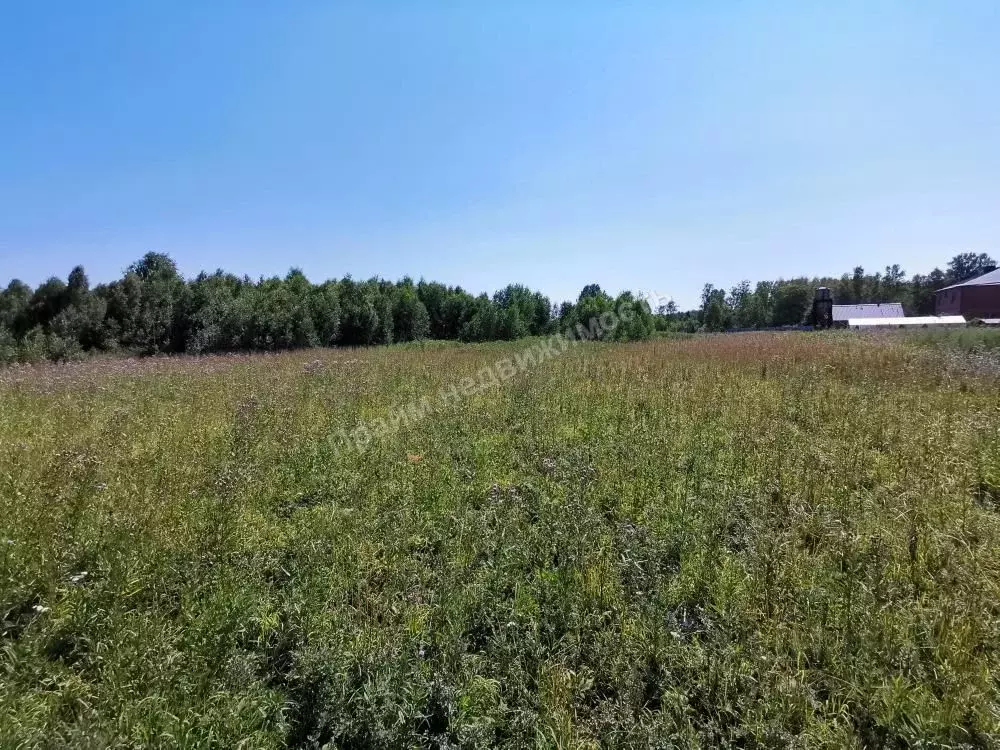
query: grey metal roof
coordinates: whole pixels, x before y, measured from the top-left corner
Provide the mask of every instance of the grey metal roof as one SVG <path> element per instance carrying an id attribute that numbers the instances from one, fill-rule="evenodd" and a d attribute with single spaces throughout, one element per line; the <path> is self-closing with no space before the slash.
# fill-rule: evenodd
<path id="1" fill-rule="evenodd" d="M 1000 285 L 1000 268 L 974 278 L 937 290 L 942 291 L 958 287 L 973 286 Z"/>
<path id="2" fill-rule="evenodd" d="M 876 303 L 868 304 L 833 305 L 833 321 L 838 322 L 861 318 L 903 318 L 905 314 L 901 303 Z"/>

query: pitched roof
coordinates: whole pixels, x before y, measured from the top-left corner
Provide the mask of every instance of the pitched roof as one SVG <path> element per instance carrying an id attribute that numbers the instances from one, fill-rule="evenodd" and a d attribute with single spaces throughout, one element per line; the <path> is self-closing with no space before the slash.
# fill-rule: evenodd
<path id="1" fill-rule="evenodd" d="M 896 317 L 903 318 L 905 314 L 901 303 L 876 303 L 868 304 L 833 305 L 833 321 L 838 322 L 861 318 L 892 318 Z"/>
<path id="2" fill-rule="evenodd" d="M 1000 285 L 1000 269 L 996 269 L 980 276 L 967 280 L 963 282 L 942 288 L 936 291 L 942 291 L 959 287 L 974 286 Z"/>

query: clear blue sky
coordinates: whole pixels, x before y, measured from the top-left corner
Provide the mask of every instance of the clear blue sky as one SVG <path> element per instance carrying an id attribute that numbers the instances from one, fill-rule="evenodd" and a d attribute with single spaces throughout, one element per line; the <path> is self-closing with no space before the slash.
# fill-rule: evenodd
<path id="1" fill-rule="evenodd" d="M 0 282 L 16 276 L 33 284 L 82 262 L 94 282 L 109 280 L 149 249 L 168 252 L 186 275 L 219 267 L 253 276 L 280 274 L 297 265 L 311 278 L 421 275 L 484 292 L 517 280 L 563 300 L 593 280 L 608 289 L 658 290 L 691 307 L 705 281 L 728 287 L 739 280 L 838 272 L 899 262 L 909 273 L 926 271 L 960 251 L 1000 252 L 1000 2 L 990 0 L 628 2 L 282 2 L 54 0 L 5 4 L 0 21 Z"/>

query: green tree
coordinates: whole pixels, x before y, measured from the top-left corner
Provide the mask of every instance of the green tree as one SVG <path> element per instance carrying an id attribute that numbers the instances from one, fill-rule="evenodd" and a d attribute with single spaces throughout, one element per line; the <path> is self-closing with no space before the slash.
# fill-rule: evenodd
<path id="1" fill-rule="evenodd" d="M 726 302 L 724 290 L 715 288 L 712 284 L 706 284 L 702 291 L 702 301 L 700 315 L 701 324 L 707 331 L 722 331 L 729 327 L 731 322 L 731 312 Z"/>
<path id="2" fill-rule="evenodd" d="M 862 266 L 858 266 L 854 268 L 850 285 L 851 296 L 850 303 L 859 303 L 864 302 L 867 289 L 865 273 Z"/>
<path id="3" fill-rule="evenodd" d="M 774 292 L 773 325 L 777 326 L 800 325 L 804 323 L 811 308 L 814 290 L 809 284 L 800 282 L 779 283 Z"/>
<path id="4" fill-rule="evenodd" d="M 579 334 L 580 331 L 600 331 L 602 339 L 606 335 L 600 322 L 602 317 L 614 312 L 614 300 L 596 284 L 590 284 L 582 290 L 577 302 L 570 314 L 567 328 L 572 332 Z"/>
<path id="5" fill-rule="evenodd" d="M 427 311 L 429 324 L 429 336 L 438 339 L 457 338 L 457 330 L 453 330 L 446 318 L 446 302 L 452 293 L 445 285 L 435 282 L 427 282 L 421 279 L 416 286 L 416 292 L 419 299 Z"/>
<path id="6" fill-rule="evenodd" d="M 338 286 L 338 294 L 341 304 L 340 344 L 346 346 L 367 346 L 376 341 L 379 324 L 379 315 L 368 286 L 356 283 L 348 277 L 341 281 Z"/>
<path id="7" fill-rule="evenodd" d="M 90 291 L 89 281 L 83 267 L 78 265 L 72 269 L 69 275 L 66 292 L 68 305 L 82 306 Z"/>
<path id="8" fill-rule="evenodd" d="M 62 280 L 56 277 L 51 277 L 35 290 L 29 302 L 29 320 L 30 326 L 39 326 L 44 331 L 52 321 L 68 304 L 67 286 Z"/>
<path id="9" fill-rule="evenodd" d="M 517 338 L 523 335 L 541 335 L 549 330 L 552 314 L 552 304 L 548 298 L 519 284 L 511 284 L 494 294 L 493 302 L 503 311 L 508 322 L 502 325 L 504 338 L 512 337 Z"/>
<path id="10" fill-rule="evenodd" d="M 107 304 L 105 300 L 93 295 L 87 295 L 63 310 L 55 317 L 50 325 L 50 333 L 64 339 L 73 341 L 78 349 L 87 350 L 112 348 L 105 323 Z"/>
<path id="11" fill-rule="evenodd" d="M 375 280 L 368 282 L 376 309 L 378 317 L 373 344 L 382 345 L 391 345 L 394 341 L 394 326 L 393 313 L 395 290 L 388 282 L 384 285 Z"/>
<path id="12" fill-rule="evenodd" d="M 323 346 L 333 346 L 338 339 L 340 328 L 341 310 L 335 284 L 329 281 L 313 288 L 309 295 L 309 301 L 311 313 L 319 343 Z"/>
<path id="13" fill-rule="evenodd" d="M 476 312 L 475 299 L 459 287 L 449 291 L 442 306 L 440 319 L 441 327 L 437 334 L 432 330 L 432 335 L 437 338 L 452 339 L 459 339 L 465 326 Z"/>
<path id="14" fill-rule="evenodd" d="M 18 342 L 9 328 L 0 322 L 0 365 L 11 363 L 17 361 L 18 351 Z"/>
<path id="15" fill-rule="evenodd" d="M 473 300 L 471 315 L 462 327 L 460 337 L 463 341 L 476 342 L 495 340 L 499 338 L 501 325 L 498 307 L 491 301 L 487 295 L 483 294 Z"/>
<path id="16" fill-rule="evenodd" d="M 946 274 L 946 284 L 959 283 L 984 274 L 996 269 L 998 264 L 986 253 L 967 252 L 956 255 L 948 262 Z"/>
<path id="17" fill-rule="evenodd" d="M 518 306 L 505 307 L 494 305 L 496 320 L 496 327 L 491 338 L 510 341 L 530 335 L 529 322 L 524 319 L 522 311 Z"/>
<path id="18" fill-rule="evenodd" d="M 743 280 L 731 289 L 728 299 L 727 304 L 732 312 L 732 323 L 735 327 L 742 328 L 752 327 L 755 325 L 753 304 L 754 296 L 750 288 L 749 280 Z"/>
<path id="19" fill-rule="evenodd" d="M 890 266 L 886 266 L 884 275 L 882 279 L 882 293 L 886 301 L 891 302 L 903 302 L 905 297 L 905 281 L 906 275 L 902 268 L 897 263 Z"/>
<path id="20" fill-rule="evenodd" d="M 21 338 L 30 327 L 29 307 L 32 296 L 32 291 L 30 287 L 18 279 L 13 279 L 0 294 L 0 324 L 6 328 L 14 338 Z"/>
<path id="21" fill-rule="evenodd" d="M 398 342 L 407 342 L 425 339 L 430 333 L 430 318 L 426 307 L 419 297 L 415 288 L 410 284 L 404 284 L 398 289 L 392 316 L 394 323 L 394 340 Z"/>
<path id="22" fill-rule="evenodd" d="M 210 275 L 203 272 L 188 286 L 188 292 L 185 296 L 184 327 L 185 352 L 197 353 L 240 349 L 245 347 L 243 327 L 236 321 L 236 299 L 242 286 L 240 279 L 219 270 Z"/>
<path id="23" fill-rule="evenodd" d="M 106 291 L 107 311 L 109 319 L 109 329 L 124 346 L 146 353 L 182 351 L 184 347 L 185 321 L 184 317 L 185 307 L 183 303 L 187 288 L 171 258 L 161 253 L 147 253 L 141 260 L 131 265 L 122 280 L 110 285 Z"/>
<path id="24" fill-rule="evenodd" d="M 645 340 L 651 337 L 655 329 L 653 315 L 648 303 L 643 299 L 636 299 L 631 292 L 624 292 L 614 301 L 614 309 L 618 317 L 617 325 L 611 333 L 611 338 L 620 341 L 638 341 Z"/>

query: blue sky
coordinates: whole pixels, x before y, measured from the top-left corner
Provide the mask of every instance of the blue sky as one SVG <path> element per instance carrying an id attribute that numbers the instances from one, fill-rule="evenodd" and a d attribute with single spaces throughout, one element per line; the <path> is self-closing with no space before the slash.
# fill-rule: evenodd
<path id="1" fill-rule="evenodd" d="M 1000 255 L 1000 4 L 993 0 L 868 2 L 501 2 L 63 2 L 4 4 L 0 33 L 0 283 L 17 276 L 33 284 L 82 262 L 94 282 L 109 280 L 149 249 L 170 253 L 186 275 L 219 267 L 253 276 L 280 274 L 297 265 L 311 278 L 422 275 L 480 292 L 517 280 L 564 300 L 593 280 L 610 290 L 654 290 L 692 307 L 705 281 L 728 287 L 740 280 L 831 273 L 898 262 L 909 272 L 924 272 L 966 249 Z"/>

